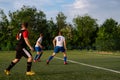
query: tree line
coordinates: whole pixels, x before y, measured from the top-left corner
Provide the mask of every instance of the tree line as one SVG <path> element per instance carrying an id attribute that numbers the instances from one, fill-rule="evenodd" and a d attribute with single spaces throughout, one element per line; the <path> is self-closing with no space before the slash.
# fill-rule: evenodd
<path id="1" fill-rule="evenodd" d="M 112 18 L 106 19 L 102 25 L 98 25 L 97 20 L 88 15 L 80 16 L 78 15 L 77 17 L 73 18 L 73 24 L 69 23 L 67 23 L 66 18 L 67 20 L 67 16 L 65 16 L 63 12 L 59 12 L 56 16 L 56 21 L 53 21 L 53 19 L 47 20 L 46 15 L 43 11 L 39 10 L 38 10 L 34 7 L 24 6 L 19 10 L 12 12 L 10 10 L 7 16 L 4 12 L 4 10 L 0 9 L 0 50 L 14 50 L 17 42 L 16 37 L 16 35 L 20 29 L 21 22 L 27 22 L 29 23 L 29 27 L 28 27 L 30 35 L 29 34 L 30 41 L 34 47 L 36 41 L 39 36 L 40 33 L 44 33 L 43 44 L 46 50 L 53 49 L 52 41 L 55 36 L 57 35 L 58 31 L 62 31 L 64 36 L 65 36 L 67 43 L 67 48 L 70 49 L 85 49 L 90 50 L 88 49 L 107 51 L 119 51 L 120 49 L 120 24 Z"/>

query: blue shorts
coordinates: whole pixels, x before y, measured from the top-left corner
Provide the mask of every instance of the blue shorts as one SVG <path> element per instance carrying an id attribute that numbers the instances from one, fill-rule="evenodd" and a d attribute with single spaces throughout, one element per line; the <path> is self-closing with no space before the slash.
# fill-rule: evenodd
<path id="1" fill-rule="evenodd" d="M 65 52 L 65 51 L 64 47 L 62 47 L 56 46 L 54 49 L 54 53 L 58 53 L 59 51 L 64 52 Z"/>
<path id="2" fill-rule="evenodd" d="M 41 52 L 43 50 L 39 47 L 35 47 L 36 52 Z"/>

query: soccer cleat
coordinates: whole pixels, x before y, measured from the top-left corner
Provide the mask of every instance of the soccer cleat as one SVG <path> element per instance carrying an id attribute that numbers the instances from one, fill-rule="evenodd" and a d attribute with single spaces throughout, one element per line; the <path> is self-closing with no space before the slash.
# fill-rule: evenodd
<path id="1" fill-rule="evenodd" d="M 65 62 L 64 62 L 65 65 L 69 63 Z"/>
<path id="2" fill-rule="evenodd" d="M 39 59 L 36 61 L 41 62 L 41 60 Z"/>
<path id="3" fill-rule="evenodd" d="M 30 76 L 35 75 L 35 72 L 31 71 L 25 73 L 27 74 L 25 75 Z"/>
<path id="4" fill-rule="evenodd" d="M 49 64 L 49 61 L 47 59 L 46 64 Z"/>
<path id="5" fill-rule="evenodd" d="M 33 60 L 33 62 L 37 62 L 37 60 Z"/>
<path id="6" fill-rule="evenodd" d="M 8 70 L 4 70 L 4 72 L 6 75 L 10 75 L 10 71 Z"/>

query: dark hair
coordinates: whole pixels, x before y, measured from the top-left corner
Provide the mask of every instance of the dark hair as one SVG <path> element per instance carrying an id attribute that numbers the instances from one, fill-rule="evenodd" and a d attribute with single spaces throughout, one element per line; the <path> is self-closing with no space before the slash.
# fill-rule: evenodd
<path id="1" fill-rule="evenodd" d="M 43 33 L 40 33 L 41 36 L 43 36 Z"/>
<path id="2" fill-rule="evenodd" d="M 27 28 L 28 27 L 28 23 L 26 22 L 21 23 Z"/>
<path id="3" fill-rule="evenodd" d="M 62 32 L 60 31 L 57 33 L 60 35 L 62 35 Z"/>

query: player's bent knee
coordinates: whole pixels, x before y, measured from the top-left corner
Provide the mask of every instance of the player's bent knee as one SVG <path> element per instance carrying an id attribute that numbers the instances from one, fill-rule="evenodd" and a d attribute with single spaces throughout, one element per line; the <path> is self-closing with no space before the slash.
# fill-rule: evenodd
<path id="1" fill-rule="evenodd" d="M 28 62 L 30 62 L 34 59 L 31 57 L 30 57 L 28 58 Z"/>
<path id="2" fill-rule="evenodd" d="M 20 61 L 20 59 L 14 59 L 13 62 L 16 63 Z"/>
<path id="3" fill-rule="evenodd" d="M 67 56 L 67 54 L 65 53 L 62 55 Z"/>
<path id="4" fill-rule="evenodd" d="M 57 53 L 53 53 L 52 56 L 55 56 L 56 54 Z"/>

